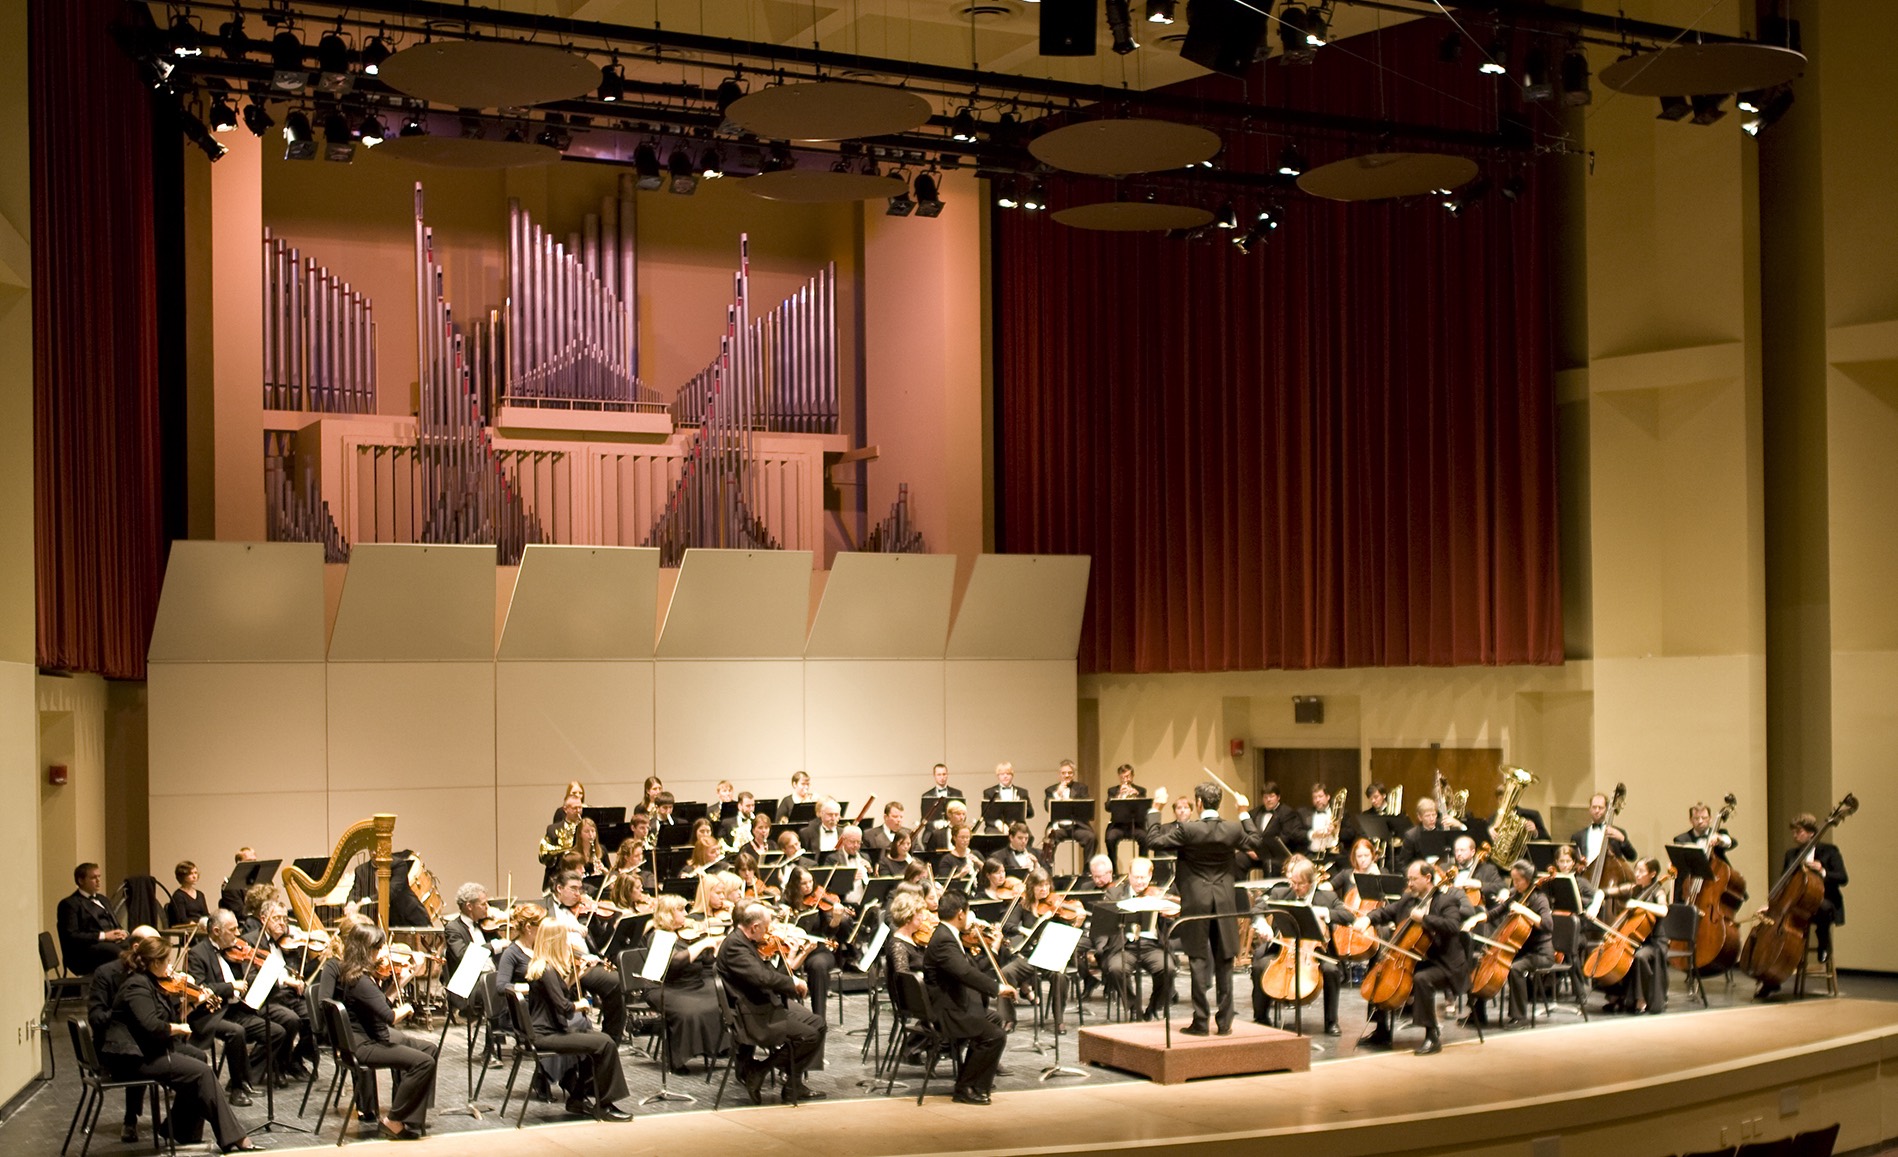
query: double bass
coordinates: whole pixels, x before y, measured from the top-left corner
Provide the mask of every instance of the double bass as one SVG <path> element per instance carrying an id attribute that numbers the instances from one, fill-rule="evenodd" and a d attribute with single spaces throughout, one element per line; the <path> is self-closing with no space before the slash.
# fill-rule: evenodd
<path id="1" fill-rule="evenodd" d="M 1665 910 L 1665 905 L 1654 902 L 1677 872 L 1671 866 L 1636 897 L 1632 897 L 1612 926 L 1604 926 L 1604 938 L 1588 955 L 1583 966 L 1584 975 L 1601 987 L 1607 988 L 1623 980 L 1633 965 L 1636 953 L 1653 932 Z"/>
<path id="2" fill-rule="evenodd" d="M 1710 840 L 1709 855 L 1711 874 L 1700 882 L 1692 900 L 1699 913 L 1696 936 L 1691 954 L 1685 941 L 1670 941 L 1670 953 L 1675 967 L 1685 972 L 1691 955 L 1693 969 L 1699 974 L 1706 975 L 1725 971 L 1733 966 L 1740 952 L 1741 940 L 1735 916 L 1748 894 L 1746 881 L 1724 855 L 1715 853 Z M 1729 792 L 1712 828 L 1714 834 L 1722 831 L 1736 807 L 1736 797 Z"/>
<path id="3" fill-rule="evenodd" d="M 1831 829 L 1858 810 L 1856 796 L 1848 792 L 1831 813 L 1825 823 L 1777 881 L 1769 895 L 1767 905 L 1749 933 L 1739 957 L 1739 966 L 1746 975 L 1762 983 L 1781 985 L 1788 981 L 1803 961 L 1807 934 L 1813 916 L 1824 901 L 1824 883 L 1821 876 L 1807 867 L 1814 862 L 1817 845 Z"/>
<path id="4" fill-rule="evenodd" d="M 1633 885 L 1633 867 L 1612 849 L 1604 831 L 1604 837 L 1594 859 L 1584 866 L 1583 870 L 1594 888 L 1605 896 L 1600 914 L 1603 919 L 1612 919 L 1620 908 L 1619 902 L 1609 898 L 1613 894 L 1607 890 L 1619 885 Z M 1626 788 L 1624 783 L 1617 783 L 1609 801 L 1605 821 L 1606 826 L 1615 826 L 1615 821 L 1625 804 Z M 1578 855 L 1583 849 L 1577 848 Z"/>

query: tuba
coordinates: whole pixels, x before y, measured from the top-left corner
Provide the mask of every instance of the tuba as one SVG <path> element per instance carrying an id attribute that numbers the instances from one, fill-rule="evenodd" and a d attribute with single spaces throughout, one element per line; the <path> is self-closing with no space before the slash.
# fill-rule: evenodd
<path id="1" fill-rule="evenodd" d="M 1453 821 L 1458 824 L 1462 824 L 1467 813 L 1468 789 L 1452 790 L 1447 777 L 1439 770 L 1435 777 L 1435 800 L 1441 820 L 1447 822 Z"/>
<path id="2" fill-rule="evenodd" d="M 1522 792 L 1528 784 L 1538 781 L 1538 777 L 1519 767 L 1505 767 L 1503 771 L 1503 793 L 1500 805 L 1490 824 L 1490 840 L 1492 848 L 1492 862 L 1505 867 L 1522 858 L 1528 839 L 1527 825 L 1516 810 Z"/>

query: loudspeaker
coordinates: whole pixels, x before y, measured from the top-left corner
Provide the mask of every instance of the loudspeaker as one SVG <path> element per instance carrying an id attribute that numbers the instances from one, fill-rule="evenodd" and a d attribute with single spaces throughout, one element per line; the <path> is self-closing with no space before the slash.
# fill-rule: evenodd
<path id="1" fill-rule="evenodd" d="M 1293 696 L 1294 720 L 1296 724 L 1322 724 L 1324 720 L 1324 706 L 1322 698 L 1315 696 Z"/>
<path id="2" fill-rule="evenodd" d="M 1043 0 L 1039 5 L 1040 29 L 1040 54 L 1044 56 L 1089 56 L 1097 54 L 1096 33 L 1099 23 L 1099 0 Z"/>
<path id="3" fill-rule="evenodd" d="M 1181 49 L 1182 57 L 1211 70 L 1238 77 L 1246 77 L 1257 60 L 1267 32 L 1268 16 L 1233 0 L 1190 0 L 1188 7 L 1189 28 Z"/>

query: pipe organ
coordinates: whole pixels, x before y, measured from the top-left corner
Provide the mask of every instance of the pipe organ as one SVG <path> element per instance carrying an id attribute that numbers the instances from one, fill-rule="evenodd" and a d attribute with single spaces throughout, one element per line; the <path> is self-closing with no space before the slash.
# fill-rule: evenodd
<path id="1" fill-rule="evenodd" d="M 377 340 L 373 304 L 351 286 L 265 228 L 263 239 L 263 325 L 264 405 L 265 409 L 338 413 L 376 413 L 377 403 Z"/>

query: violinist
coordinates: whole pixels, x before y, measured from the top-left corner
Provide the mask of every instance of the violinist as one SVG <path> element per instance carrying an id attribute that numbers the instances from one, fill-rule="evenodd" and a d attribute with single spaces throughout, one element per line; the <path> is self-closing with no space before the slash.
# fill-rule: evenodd
<path id="1" fill-rule="evenodd" d="M 1044 841 L 1041 859 L 1051 865 L 1055 850 L 1061 842 L 1072 840 L 1080 846 L 1082 863 L 1091 858 L 1098 841 L 1093 827 L 1086 822 L 1055 821 L 1051 819 Z M 1059 779 L 1055 783 L 1044 788 L 1044 800 L 1046 805 L 1058 801 L 1090 799 L 1088 785 L 1077 780 L 1077 769 L 1073 760 L 1063 760 L 1058 766 Z M 1052 807 L 1047 809 L 1052 817 Z"/>
<path id="2" fill-rule="evenodd" d="M 774 1054 L 780 1049 L 788 1051 L 788 1078 L 784 1093 L 786 1102 L 820 1099 L 826 1094 L 808 1087 L 805 1072 L 822 1058 L 826 1033 L 825 1021 L 809 1009 L 792 1002 L 808 993 L 807 982 L 767 963 L 759 948 L 771 939 L 771 910 L 758 902 L 748 902 L 739 912 L 733 934 L 726 935 L 717 952 L 716 966 L 738 1018 L 751 1039 Z M 770 1060 L 758 1060 L 743 1048 L 736 1059 L 737 1072 L 753 1104 L 758 1103 L 763 1079 L 772 1066 Z"/>
<path id="3" fill-rule="evenodd" d="M 1131 764 L 1123 763 L 1116 768 L 1117 784 L 1107 792 L 1107 800 L 1145 799 L 1147 795 L 1146 789 L 1134 781 L 1135 769 Z M 1115 824 L 1110 821 L 1104 837 L 1104 850 L 1111 860 L 1117 860 L 1117 850 L 1122 841 L 1131 837 L 1136 841 L 1136 847 L 1144 852 L 1143 832 L 1139 826 L 1128 828 Z"/>
<path id="4" fill-rule="evenodd" d="M 809 870 L 801 865 L 794 865 L 783 888 L 782 900 L 788 921 L 819 938 L 820 942 L 813 945 L 802 961 L 802 973 L 807 984 L 811 1009 L 820 1018 L 825 1016 L 831 971 L 836 967 L 836 955 L 830 944 L 821 942 L 826 939 L 835 940 L 853 913 L 833 893 L 818 893 Z"/>
<path id="5" fill-rule="evenodd" d="M 992 1084 L 1008 1035 L 998 1011 L 984 1008 L 985 997 L 1008 1002 L 1016 990 L 985 965 L 978 965 L 962 946 L 962 934 L 970 925 L 966 899 L 961 893 L 949 892 L 942 897 L 938 910 L 939 924 L 924 950 L 924 973 L 941 1027 L 953 1043 L 967 1042 L 968 1052 L 959 1072 L 953 1098 L 959 1103 L 989 1105 Z"/>
<path id="6" fill-rule="evenodd" d="M 305 995 L 311 959 L 307 949 L 308 937 L 292 938 L 289 931 L 288 906 L 285 901 L 274 899 L 265 904 L 261 916 L 260 944 L 275 946 L 284 961 L 285 972 L 265 1001 L 264 1015 L 290 1034 L 289 1062 L 278 1070 L 278 1075 L 290 1082 L 306 1079 L 318 1060 L 318 1049 Z M 294 946 L 286 950 L 285 943 Z"/>
<path id="7" fill-rule="evenodd" d="M 1055 895 L 1051 878 L 1046 869 L 1037 867 L 1026 876 L 1024 893 L 1020 903 L 1014 906 L 1003 928 L 1005 938 L 1019 944 L 1011 952 L 1026 967 L 1020 978 L 1032 981 L 1036 973 L 1027 961 L 1038 925 L 1050 920 L 1059 920 L 1078 925 L 1086 921 L 1085 910 L 1079 903 L 1062 900 Z M 1064 1011 L 1068 992 L 1068 977 L 1065 969 L 1050 976 L 1052 1013 L 1056 1035 L 1065 1033 Z M 1078 957 L 1082 950 L 1081 942 L 1077 942 L 1075 952 Z M 1004 976 L 1010 975 L 1005 965 Z"/>
<path id="8" fill-rule="evenodd" d="M 538 904 L 526 903 L 515 906 L 510 915 L 513 939 L 494 945 L 496 984 L 501 988 L 524 982 L 526 967 L 530 961 L 537 938 L 538 926 L 546 919 L 546 910 Z"/>
<path id="9" fill-rule="evenodd" d="M 1811 929 L 1821 963 L 1830 963 L 1832 950 L 1832 927 L 1844 923 L 1842 889 L 1849 880 L 1842 855 L 1836 845 L 1818 841 L 1821 821 L 1811 813 L 1801 813 L 1791 820 L 1791 832 L 1795 842 L 1782 856 L 1781 875 L 1789 873 L 1797 862 L 1803 861 L 1803 869 L 1817 874 L 1822 880 L 1823 899 L 1811 918 Z M 1762 980 L 1755 994 L 1755 999 L 1765 999 L 1777 992 L 1780 985 Z M 1758 912 L 1763 915 L 1769 911 L 1771 905 L 1762 905 Z"/>
<path id="10" fill-rule="evenodd" d="M 337 987 L 338 998 L 348 1012 L 356 1057 L 366 1063 L 394 1070 L 395 1081 L 388 1113 L 379 1119 L 380 1135 L 387 1140 L 417 1139 L 425 1129 L 427 1109 L 434 1100 L 437 1048 L 435 1042 L 397 1032 L 394 1027 L 406 1014 L 407 1005 L 393 1006 L 384 985 L 397 988 L 405 977 L 391 966 L 383 931 L 373 923 L 359 923 L 345 933 Z"/>
<path id="11" fill-rule="evenodd" d="M 177 886 L 168 899 L 165 908 L 166 921 L 170 928 L 193 924 L 202 925 L 209 917 L 208 903 L 198 887 L 199 871 L 195 862 L 183 860 L 173 868 Z"/>
<path id="12" fill-rule="evenodd" d="M 970 848 L 971 830 L 966 824 L 960 824 L 952 830 L 950 848 L 935 861 L 935 875 L 942 879 L 975 878 L 981 873 L 982 861 Z"/>
<path id="13" fill-rule="evenodd" d="M 1277 942 L 1277 952 L 1290 952 L 1294 941 L 1289 934 L 1281 936 L 1270 920 L 1271 902 L 1307 904 L 1316 913 L 1322 928 L 1334 924 L 1351 924 L 1358 915 L 1343 904 L 1329 883 L 1319 883 L 1316 865 L 1304 855 L 1292 855 L 1285 863 L 1286 880 L 1265 892 L 1252 908 L 1255 936 Z M 1338 1001 L 1340 970 L 1336 960 L 1328 957 L 1316 960 L 1320 970 L 1325 1035 L 1339 1036 Z M 1271 1000 L 1263 992 L 1261 980 L 1276 953 L 1268 953 L 1262 950 L 1255 951 L 1251 966 L 1253 1017 L 1255 1024 L 1269 1024 Z M 1328 953 L 1329 943 L 1319 942 L 1317 952 Z"/>
<path id="14" fill-rule="evenodd" d="M 1475 915 L 1463 889 L 1437 886 L 1437 876 L 1425 860 L 1415 859 L 1407 866 L 1405 892 L 1355 921 L 1360 931 L 1379 926 L 1394 926 L 1414 915 L 1430 935 L 1429 953 L 1415 970 L 1410 1003 L 1410 1019 L 1425 1030 L 1425 1041 L 1413 1051 L 1418 1055 L 1431 1055 L 1442 1051 L 1436 1010 L 1438 993 L 1452 994 L 1468 986 L 1469 964 L 1461 933 L 1464 921 Z M 1364 1043 L 1387 1048 L 1393 1040 L 1389 1013 L 1379 1009 L 1372 1012 L 1373 1030 Z"/>
<path id="15" fill-rule="evenodd" d="M 979 899 L 991 901 L 1007 901 L 1016 899 L 1022 895 L 1025 886 L 1022 880 L 1009 876 L 1006 865 L 998 858 L 992 858 L 982 862 L 979 875 L 980 885 Z"/>
<path id="16" fill-rule="evenodd" d="M 899 829 L 892 838 L 890 843 L 882 850 L 877 867 L 877 875 L 901 877 L 915 860 L 912 855 L 914 843 L 914 833 L 908 829 Z"/>
<path id="17" fill-rule="evenodd" d="M 889 973 L 902 972 L 918 973 L 923 971 L 925 950 L 936 919 L 926 903 L 922 892 L 908 885 L 902 885 L 892 891 L 889 903 L 889 917 L 893 931 L 886 941 L 889 958 Z"/>
<path id="18" fill-rule="evenodd" d="M 1509 891 L 1487 910 L 1490 928 L 1499 928 L 1511 913 L 1513 905 L 1519 904 L 1535 912 L 1536 922 L 1521 948 L 1517 950 L 1510 964 L 1505 1027 L 1513 1027 L 1524 1020 L 1527 1002 L 1527 976 L 1532 972 L 1552 967 L 1554 963 L 1553 931 L 1554 925 L 1552 909 L 1547 897 L 1535 887 L 1536 877 L 1534 865 L 1526 859 L 1511 864 Z"/>
<path id="19" fill-rule="evenodd" d="M 765 883 L 759 872 L 759 859 L 750 847 L 738 851 L 734 861 L 734 875 L 739 879 L 739 890 L 733 901 L 735 909 L 739 900 L 746 899 L 776 898 L 779 894 L 779 889 Z"/>
<path id="20" fill-rule="evenodd" d="M 1667 1004 L 1666 939 L 1650 935 L 1635 948 L 1634 960 L 1625 977 L 1609 990 L 1610 996 L 1604 1011 L 1614 1012 L 1662 1014 Z M 1653 902 L 1665 899 L 1657 896 L 1661 867 L 1657 860 L 1649 858 L 1635 861 L 1633 884 L 1618 886 L 1614 890 L 1628 894 L 1639 900 Z"/>
<path id="21" fill-rule="evenodd" d="M 115 1000 L 127 974 L 126 964 L 122 953 L 112 960 L 100 965 L 91 975 L 88 987 L 88 1024 L 93 1037 L 95 1050 L 103 1058 L 106 1035 L 112 1019 Z M 122 1144 L 137 1144 L 139 1137 L 138 1125 L 143 1103 L 143 1087 L 134 1086 L 125 1089 L 125 1108 L 121 1133 Z M 142 938 L 159 938 L 158 930 L 148 925 L 140 925 L 131 929 L 128 935 L 129 942 L 135 942 Z"/>
<path id="22" fill-rule="evenodd" d="M 484 886 L 474 882 L 461 884 L 456 893 L 456 914 L 443 921 L 445 968 L 445 976 L 453 978 L 469 948 L 476 946 L 496 952 L 502 940 L 499 930 L 488 929 L 490 914 L 488 894 Z M 452 1013 L 463 1013 L 468 1002 L 450 992 L 446 998 Z"/>
<path id="23" fill-rule="evenodd" d="M 195 1011 L 189 1021 L 193 1029 L 192 1043 L 202 1048 L 213 1036 L 222 1042 L 224 1050 L 228 1100 L 235 1106 L 246 1107 L 257 1090 L 251 1085 L 252 1069 L 264 1065 L 264 1048 L 277 1049 L 276 1067 L 280 1083 L 287 1083 L 289 1033 L 283 1024 L 241 1003 L 254 969 L 249 944 L 239 938 L 236 917 L 229 909 L 221 909 L 212 917 L 206 936 L 193 943 L 186 958 L 190 974 L 205 985 L 224 1004 L 220 1012 Z"/>
<path id="24" fill-rule="evenodd" d="M 1162 950 L 1156 936 L 1142 936 L 1143 926 L 1127 923 L 1114 907 L 1119 901 L 1147 893 L 1152 861 L 1136 856 L 1128 880 L 1115 880 L 1113 861 L 1102 853 L 1088 861 L 1092 886 L 1102 890 L 1101 902 L 1090 919 L 1088 938 L 1107 986 L 1118 995 L 1129 1017 L 1148 1021 L 1159 1017 L 1174 987 L 1174 968 L 1170 956 Z M 1143 1010 L 1137 1001 L 1136 969 L 1154 978 L 1149 998 Z M 1139 892 L 1132 887 L 1137 873 L 1140 885 Z"/>
<path id="25" fill-rule="evenodd" d="M 902 801 L 892 800 L 883 805 L 881 821 L 863 833 L 863 851 L 876 866 L 878 875 L 900 875 L 900 864 L 894 872 L 882 867 L 883 859 L 904 829 L 903 825 L 905 810 Z"/>
<path id="26" fill-rule="evenodd" d="M 685 875 L 700 875 L 724 869 L 727 864 L 723 845 L 717 840 L 710 820 L 704 816 L 693 821 L 690 838 L 691 848 L 684 871 Z"/>
<path id="27" fill-rule="evenodd" d="M 1024 819 L 1032 819 L 1035 814 L 1032 804 L 1025 792 L 1014 783 L 1015 772 L 1011 762 L 1005 761 L 997 764 L 995 771 L 997 783 L 985 789 L 982 794 L 983 801 L 1020 802 L 1024 805 Z M 999 834 L 1010 830 L 1000 821 L 996 821 L 994 831 Z"/>
<path id="28" fill-rule="evenodd" d="M 615 1103 L 628 1094 L 614 1037 L 591 1030 L 583 1015 L 576 1017 L 575 984 L 584 965 L 574 956 L 571 941 L 554 923 L 543 922 L 537 932 L 534 953 L 527 968 L 528 1006 L 539 1051 L 585 1059 L 590 1082 L 583 1081 L 579 1065 L 566 1070 L 567 1112 L 576 1115 L 591 1115 L 602 1121 L 629 1121 L 632 1116 Z"/>
<path id="29" fill-rule="evenodd" d="M 1624 831 L 1607 820 L 1608 796 L 1596 792 L 1589 800 L 1590 825 L 1576 832 L 1571 838 L 1583 864 L 1593 863 L 1605 843 L 1620 859 L 1633 861 L 1637 855 L 1634 847 L 1628 840 Z"/>
<path id="30" fill-rule="evenodd" d="M 728 872 L 715 872 L 702 875 L 691 906 L 692 914 L 706 926 L 728 927 L 735 913 L 737 903 L 742 899 L 743 881 L 737 874 Z M 658 901 L 654 900 L 654 912 L 658 907 Z"/>
<path id="31" fill-rule="evenodd" d="M 204 1053 L 184 1042 L 193 1030 L 178 1019 L 176 1004 L 160 983 L 171 979 L 170 949 L 164 940 L 154 935 L 131 939 L 121 957 L 124 976 L 115 993 L 109 1019 L 105 1025 L 101 1059 L 112 1080 L 156 1079 L 174 1094 L 168 1134 L 174 1144 L 188 1145 L 200 1142 L 205 1121 L 209 1120 L 218 1148 L 224 1153 L 258 1148 L 244 1135 Z"/>
<path id="32" fill-rule="evenodd" d="M 610 939 L 610 923 L 596 919 L 599 911 L 597 903 L 586 897 L 577 874 L 567 870 L 555 878 L 547 920 L 561 927 L 568 933 L 575 955 L 583 964 L 578 980 L 580 988 L 602 1013 L 602 1030 L 615 1041 L 621 1040 L 626 1017 L 624 991 L 618 974 L 602 966 L 592 949 L 589 937 L 589 925 L 604 926 Z"/>
<path id="33" fill-rule="evenodd" d="M 731 928 L 732 909 L 727 908 L 697 924 L 688 921 L 683 898 L 669 894 L 658 897 L 643 947 L 650 952 L 657 931 L 673 932 L 677 937 L 662 984 L 645 992 L 646 1003 L 663 1014 L 674 1075 L 685 1075 L 684 1058 L 703 1056 L 709 1069 L 720 1049 L 722 1030 L 721 1015 L 710 979 L 713 956 Z"/>
<path id="34" fill-rule="evenodd" d="M 631 910 L 640 910 L 647 906 L 649 896 L 657 890 L 654 872 L 647 866 L 645 844 L 637 836 L 628 836 L 621 844 L 614 858 L 615 866 L 601 890 L 601 895 L 616 906 Z"/>

